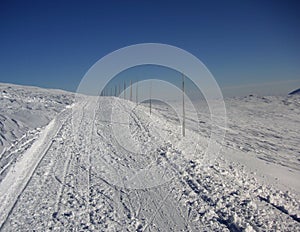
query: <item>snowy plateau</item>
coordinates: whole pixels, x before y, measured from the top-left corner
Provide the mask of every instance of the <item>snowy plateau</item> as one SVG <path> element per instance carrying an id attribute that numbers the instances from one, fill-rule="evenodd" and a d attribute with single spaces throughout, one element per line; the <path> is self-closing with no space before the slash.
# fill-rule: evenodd
<path id="1" fill-rule="evenodd" d="M 8 84 L 0 84 L 0 231 L 214 231 L 300 231 L 300 95 L 276 96 L 250 96 L 225 99 L 227 114 L 227 127 L 223 128 L 226 132 L 221 151 L 209 165 L 203 165 L 203 156 L 209 140 L 211 128 L 211 117 L 205 103 L 199 102 L 199 121 L 192 119 L 187 111 L 186 122 L 186 136 L 182 138 L 180 122 L 177 115 L 168 105 L 154 102 L 151 116 L 146 103 L 135 106 L 136 103 L 116 97 L 98 97 L 96 101 L 93 97 L 80 96 L 80 101 L 75 101 L 75 94 L 69 92 Z M 127 141 L 133 141 L 138 153 L 133 153 L 121 145 Z M 113 126 L 122 131 L 125 124 L 129 126 L 130 133 L 119 133 L 116 137 Z M 152 172 L 134 172 L 146 168 Z M 111 111 L 114 107 L 114 118 Z"/>

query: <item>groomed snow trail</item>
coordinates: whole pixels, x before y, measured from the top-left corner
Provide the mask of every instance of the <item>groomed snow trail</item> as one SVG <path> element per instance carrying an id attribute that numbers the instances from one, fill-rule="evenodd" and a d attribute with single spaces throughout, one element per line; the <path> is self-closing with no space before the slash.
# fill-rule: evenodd
<path id="1" fill-rule="evenodd" d="M 131 112 L 132 102 L 110 97 L 100 97 L 95 108 L 95 99 L 89 98 L 75 105 L 76 120 L 72 120 L 70 108 L 50 124 L 47 136 L 42 136 L 31 146 L 37 156 L 31 157 L 29 153 L 23 154 L 24 159 L 32 159 L 33 162 L 23 168 L 25 175 L 20 175 L 18 170 L 11 169 L 0 184 L 9 183 L 15 175 L 22 176 L 23 182 L 6 194 L 8 204 L 1 206 L 1 231 L 140 231 L 267 231 L 271 230 L 292 231 L 300 231 L 299 200 L 292 193 L 273 190 L 261 184 L 241 167 L 233 164 L 221 157 L 212 165 L 204 169 L 200 168 L 201 164 L 202 147 L 195 148 L 193 157 L 189 153 L 194 145 L 194 133 L 190 131 L 190 139 L 181 140 L 180 129 L 155 113 L 149 117 L 147 109 L 141 106 Z M 128 123 L 131 131 L 130 136 L 140 151 L 137 155 L 124 148 L 116 139 L 111 127 Z M 129 170 L 136 170 L 145 167 L 157 169 L 156 176 L 144 178 L 141 172 L 126 178 Z M 167 181 L 153 187 L 151 179 L 161 178 Z M 112 120 L 111 115 L 112 106 L 118 114 L 119 121 Z M 123 121 L 123 114 L 129 114 L 129 122 Z M 5 197 L 2 188 L 0 198 Z M 165 169 L 164 173 L 158 172 Z"/>

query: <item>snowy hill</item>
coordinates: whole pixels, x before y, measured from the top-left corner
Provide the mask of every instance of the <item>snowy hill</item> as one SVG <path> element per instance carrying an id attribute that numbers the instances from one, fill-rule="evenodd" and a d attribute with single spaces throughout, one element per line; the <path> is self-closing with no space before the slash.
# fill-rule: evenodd
<path id="1" fill-rule="evenodd" d="M 68 105 L 72 104 L 73 100 L 73 94 L 59 90 L 51 90 L 27 86 L 21 86 L 10 84 L 0 84 L 0 159 L 0 167 L 3 168 L 9 163 L 14 161 L 15 157 L 16 151 L 22 149 L 28 149 L 40 132 L 40 128 L 45 126 L 61 111 Z"/>
<path id="2" fill-rule="evenodd" d="M 42 129 L 27 149 L 16 149 L 13 154 L 18 154 L 16 161 L 4 172 L 5 167 L 0 167 L 0 231 L 32 230 L 83 231 L 300 231 L 299 160 L 300 149 L 298 128 L 299 124 L 300 99 L 296 97 L 251 97 L 226 99 L 228 126 L 224 146 L 219 156 L 209 166 L 203 163 L 206 148 L 210 136 L 211 118 L 203 102 L 197 102 L 198 108 L 203 110 L 199 113 L 200 127 L 196 130 L 198 122 L 186 111 L 187 123 L 186 137 L 182 137 L 178 118 L 168 106 L 154 102 L 151 116 L 147 103 L 137 106 L 132 102 L 114 97 L 86 97 L 69 108 L 64 107 L 72 102 L 68 93 L 37 89 L 29 91 L 18 86 L 16 90 L 10 89 L 20 106 L 26 109 L 28 100 L 33 101 L 32 112 L 43 112 L 49 119 L 55 115 L 54 119 Z M 48 103 L 41 103 L 35 96 L 41 96 Z M 27 101 L 20 99 L 20 92 Z M 5 101 L 5 105 L 9 109 L 10 103 Z M 8 110 L 1 109 L 7 115 Z"/>
<path id="3" fill-rule="evenodd" d="M 300 88 L 296 90 L 295 90 L 288 94 L 291 95 L 300 94 Z"/>

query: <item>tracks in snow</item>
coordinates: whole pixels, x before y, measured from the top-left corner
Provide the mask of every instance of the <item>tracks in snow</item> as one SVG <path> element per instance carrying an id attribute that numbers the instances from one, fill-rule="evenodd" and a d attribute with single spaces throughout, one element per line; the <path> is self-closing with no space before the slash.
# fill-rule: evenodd
<path id="1" fill-rule="evenodd" d="M 247 229 L 262 230 L 291 228 L 295 230 L 299 229 L 299 223 L 290 217 L 291 213 L 285 214 L 268 202 L 259 200 L 258 196 L 266 197 L 257 182 L 235 166 L 231 166 L 224 160 L 219 160 L 216 165 L 204 169 L 200 168 L 201 159 L 190 161 L 176 145 L 180 138 L 173 137 L 174 141 L 160 132 L 162 121 L 157 121 L 157 117 L 147 115 L 141 108 L 131 112 L 128 104 L 132 103 L 112 98 L 100 98 L 97 108 L 93 108 L 93 104 L 89 101 L 77 106 L 77 118 L 73 121 L 65 115 L 60 129 L 51 137 L 51 144 L 36 167 L 31 170 L 32 174 L 2 227 L 2 231 L 8 231 L 22 229 L 48 230 L 113 231 L 190 231 L 213 230 L 235 231 Z M 129 119 L 132 141 L 138 145 L 140 153 L 135 154 L 123 147 L 114 137 L 111 123 L 121 123 L 111 121 L 111 109 L 112 105 L 121 113 L 129 113 Z M 156 167 L 167 168 L 166 173 L 156 173 L 160 178 L 166 176 L 168 181 L 160 185 L 149 187 L 149 179 L 143 177 L 142 173 L 127 170 L 138 170 L 143 167 L 151 168 Z M 134 180 L 141 186 L 134 189 Z"/>
<path id="2" fill-rule="evenodd" d="M 54 120 L 47 126 L 36 143 L 34 143 L 32 147 L 23 154 L 15 165 L 7 174 L 4 180 L 0 184 L 0 195 L 2 204 L 0 210 L 1 211 L 0 218 L 0 228 L 2 228 L 11 214 L 17 202 L 22 194 L 24 190 L 28 185 L 32 177 L 38 166 L 48 151 L 51 147 L 54 142 L 50 139 L 53 137 L 59 132 L 63 123 L 68 113 L 66 109 Z"/>

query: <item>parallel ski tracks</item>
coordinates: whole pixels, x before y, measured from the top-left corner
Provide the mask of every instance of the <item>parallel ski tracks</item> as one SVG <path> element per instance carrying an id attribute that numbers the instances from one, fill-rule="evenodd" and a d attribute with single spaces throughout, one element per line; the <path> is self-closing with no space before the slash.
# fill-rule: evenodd
<path id="1" fill-rule="evenodd" d="M 245 215 L 238 215 L 247 223 L 255 229 L 260 229 L 255 222 L 256 213 L 250 211 L 242 205 L 250 198 L 257 204 L 257 213 L 261 210 L 269 210 L 276 216 L 268 218 L 283 220 L 291 216 L 253 192 L 256 186 L 251 186 L 252 190 L 238 184 L 236 176 L 224 175 L 222 168 L 209 167 L 209 173 L 203 173 L 197 169 L 197 165 L 182 155 L 176 145 L 172 145 L 156 131 L 154 127 L 149 126 L 151 120 L 147 118 L 147 114 L 142 115 L 129 109 L 119 100 L 108 99 L 100 103 L 108 105 L 112 103 L 122 111 L 128 113 L 133 124 L 132 137 L 142 146 L 146 142 L 150 148 L 145 150 L 145 156 L 155 155 L 169 166 L 174 174 L 174 178 L 170 180 L 168 184 L 150 188 L 145 187 L 140 189 L 129 188 L 120 178 L 119 184 L 112 183 L 102 175 L 100 165 L 112 172 L 112 176 L 120 176 L 121 172 L 113 165 L 106 162 L 105 157 L 112 160 L 121 161 L 121 165 L 130 165 L 135 163 L 138 157 L 132 157 L 131 153 L 122 147 L 114 137 L 109 124 L 115 122 L 101 121 L 99 114 L 103 113 L 101 107 L 108 107 L 98 103 L 96 108 L 91 107 L 92 103 L 86 102 L 80 110 L 79 130 L 78 141 L 56 147 L 48 158 L 56 157 L 55 152 L 64 153 L 47 166 L 45 166 L 47 175 L 43 176 L 43 186 L 50 177 L 59 184 L 57 193 L 51 202 L 54 206 L 53 214 L 49 216 L 49 228 L 61 228 L 77 230 L 97 230 L 134 231 L 171 230 L 198 231 L 204 229 L 223 229 L 231 231 L 237 231 L 241 229 L 234 223 L 233 219 L 226 216 L 222 208 L 216 208 L 219 199 L 215 198 L 216 191 L 224 191 L 224 198 L 237 194 L 241 195 L 242 199 L 231 202 L 234 208 L 245 211 Z M 214 212 L 213 222 L 215 227 L 211 227 L 210 220 L 199 220 L 202 216 L 199 210 L 201 206 Z M 16 204 L 33 177 L 32 174 L 0 229 L 1 230 L 14 209 Z M 45 157 L 53 147 L 53 139 L 50 144 L 44 152 L 41 159 L 33 171 L 34 173 Z M 69 193 L 74 194 L 79 203 L 69 204 Z M 75 210 L 71 217 L 63 218 L 69 210 Z M 68 123 L 69 117 L 66 117 L 59 130 Z M 60 173 L 55 173 L 55 166 L 59 169 Z M 249 219 L 246 215 L 252 215 L 254 219 Z M 167 151 L 171 152 L 171 156 L 165 155 Z M 80 204 L 84 205 L 82 209 L 78 208 Z M 65 138 L 70 142 L 73 138 Z M 224 166 L 227 172 L 231 170 Z M 229 191 L 232 185 L 232 193 Z M 234 193 L 237 189 L 240 193 Z M 80 223 L 83 219 L 85 224 Z M 173 160 L 173 156 L 178 158 Z"/>
<path id="2" fill-rule="evenodd" d="M 59 120 L 59 121 L 60 125 L 58 129 L 56 131 L 54 135 L 51 139 L 45 150 L 44 150 L 42 155 L 40 155 L 38 159 L 36 164 L 34 164 L 34 166 L 29 175 L 23 184 L 22 188 L 18 193 L 16 198 L 14 201 L 14 203 L 10 209 L 3 222 L 0 222 L 0 232 L 6 223 L 13 211 L 20 198 L 24 191 L 25 190 L 32 179 L 34 174 L 36 170 L 39 166 L 42 161 L 52 146 L 53 144 L 53 139 L 61 130 L 68 117 L 67 112 L 69 110 L 64 110 L 57 116 L 56 120 Z M 64 120 L 62 121 L 61 122 L 60 120 Z"/>

